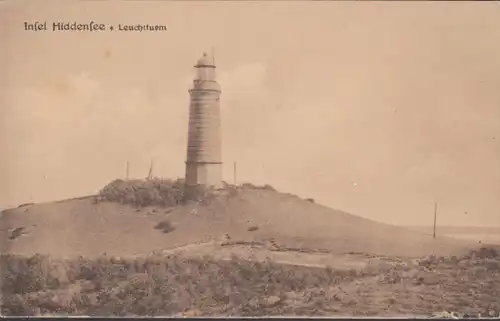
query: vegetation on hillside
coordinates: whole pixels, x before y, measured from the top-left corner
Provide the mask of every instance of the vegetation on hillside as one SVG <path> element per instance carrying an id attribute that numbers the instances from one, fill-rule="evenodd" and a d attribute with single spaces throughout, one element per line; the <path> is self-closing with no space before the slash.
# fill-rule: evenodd
<path id="1" fill-rule="evenodd" d="M 202 186 L 190 187 L 188 190 L 185 186 L 184 180 L 180 179 L 176 180 L 164 179 L 159 179 L 155 178 L 150 180 L 124 180 L 118 179 L 113 181 L 104 187 L 99 193 L 98 201 L 103 201 L 118 202 L 124 204 L 128 204 L 140 207 L 151 206 L 161 206 L 166 207 L 175 206 L 191 200 L 196 201 L 209 198 L 215 194 L 215 190 L 211 188 L 206 188 Z"/>
<path id="2" fill-rule="evenodd" d="M 433 312 L 456 311 L 462 316 L 466 313 L 471 316 L 498 316 L 500 309 L 500 256 L 493 250 L 483 250 L 464 257 L 430 257 L 410 266 L 397 259 L 386 259 L 385 264 L 373 265 L 361 270 L 341 270 L 283 265 L 270 261 L 266 262 L 248 261 L 234 257 L 229 261 L 220 261 L 207 257 L 197 259 L 155 255 L 144 258 L 128 259 L 105 256 L 94 260 L 82 258 L 71 261 L 58 261 L 39 255 L 28 257 L 5 255 L 1 256 L 2 288 L 3 300 L 1 309 L 2 315 L 41 315 L 140 316 L 198 315 L 253 316 L 282 315 L 342 315 L 347 316 L 376 315 L 428 315 Z"/>
<path id="3" fill-rule="evenodd" d="M 96 202 L 106 201 L 132 205 L 137 207 L 156 206 L 169 207 L 179 205 L 191 201 L 208 201 L 218 195 L 218 191 L 224 190 L 230 195 L 234 196 L 239 189 L 257 189 L 275 191 L 271 185 L 257 186 L 249 183 L 245 183 L 239 186 L 224 183 L 224 188 L 217 190 L 210 187 L 199 186 L 187 188 L 183 179 L 176 180 L 153 178 L 154 179 L 142 180 L 136 179 L 128 180 L 117 179 L 106 185 L 99 193 Z"/>

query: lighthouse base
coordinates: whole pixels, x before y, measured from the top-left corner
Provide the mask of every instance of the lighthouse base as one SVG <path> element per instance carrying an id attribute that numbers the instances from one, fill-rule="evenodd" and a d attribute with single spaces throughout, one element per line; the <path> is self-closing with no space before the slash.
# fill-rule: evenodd
<path id="1" fill-rule="evenodd" d="M 187 186 L 197 186 L 202 185 L 206 187 L 221 188 L 222 186 L 222 162 L 186 162 L 186 171 L 185 182 Z"/>

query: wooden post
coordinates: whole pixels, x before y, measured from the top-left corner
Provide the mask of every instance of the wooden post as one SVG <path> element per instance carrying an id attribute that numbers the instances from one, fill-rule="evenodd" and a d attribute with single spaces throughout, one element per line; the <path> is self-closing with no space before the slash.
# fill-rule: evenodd
<path id="1" fill-rule="evenodd" d="M 236 176 L 237 178 L 236 174 L 237 176 L 236 172 L 237 174 L 236 169 L 236 162 L 234 162 L 233 171 L 233 182 L 235 186 L 236 184 Z"/>
<path id="2" fill-rule="evenodd" d="M 152 180 L 153 176 L 153 160 L 150 161 L 150 166 L 147 178 L 147 180 Z"/>
<path id="3" fill-rule="evenodd" d="M 437 202 L 434 202 L 434 218 L 433 235 L 434 240 L 436 237 L 436 228 L 437 212 Z"/>

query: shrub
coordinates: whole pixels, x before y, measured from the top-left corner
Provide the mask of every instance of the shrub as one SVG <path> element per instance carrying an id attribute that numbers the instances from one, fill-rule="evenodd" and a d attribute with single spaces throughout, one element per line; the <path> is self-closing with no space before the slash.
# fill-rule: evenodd
<path id="1" fill-rule="evenodd" d="M 258 189 L 258 187 L 250 183 L 244 183 L 240 186 L 243 188 L 252 189 Z"/>
<path id="2" fill-rule="evenodd" d="M 13 294 L 7 295 L 3 294 L 3 300 L 2 305 L 1 314 L 7 316 L 35 316 L 39 312 L 37 308 L 32 306 L 28 301 L 26 297 L 19 294 Z"/>
<path id="3" fill-rule="evenodd" d="M 494 258 L 498 257 L 498 254 L 495 248 L 491 247 L 482 247 L 477 254 L 477 257 L 482 258 Z"/>
<path id="4" fill-rule="evenodd" d="M 39 291 L 45 288 L 48 284 L 52 282 L 53 278 L 50 274 L 48 268 L 48 258 L 40 255 L 36 255 L 29 258 L 11 255 L 2 255 L 0 259 L 2 283 L 1 285 L 2 293 L 11 293 L 22 294 Z"/>
<path id="5" fill-rule="evenodd" d="M 175 206 L 191 200 L 196 200 L 207 199 L 214 195 L 214 190 L 211 188 L 206 188 L 202 186 L 191 187 L 187 190 L 185 187 L 184 180 L 180 179 L 176 180 L 163 179 L 141 180 L 124 180 L 118 179 L 108 184 L 100 191 L 99 196 L 100 200 L 133 205 L 138 207 L 153 206 L 161 206 L 166 207 Z"/>
<path id="6" fill-rule="evenodd" d="M 175 227 L 167 220 L 166 220 L 159 222 L 155 227 L 155 229 L 161 230 L 163 233 L 167 233 L 171 232 L 175 230 Z"/>
<path id="7" fill-rule="evenodd" d="M 16 227 L 10 234 L 9 239 L 12 240 L 17 238 L 22 235 L 23 235 L 24 231 L 24 227 Z"/>
<path id="8" fill-rule="evenodd" d="M 48 289 L 46 285 L 47 278 L 40 276 L 49 275 L 55 267 L 50 265 L 44 269 L 18 270 L 23 273 L 16 275 L 10 274 L 11 281 L 36 284 L 28 290 L 13 286 L 3 288 L 4 299 L 2 311 L 4 315 L 33 315 L 43 313 L 55 314 L 66 313 L 73 315 L 149 315 L 171 315 L 192 309 L 199 309 L 201 315 L 218 315 L 228 313 L 234 315 L 244 315 L 269 314 L 271 306 L 264 304 L 265 298 L 282 297 L 283 293 L 293 290 L 300 291 L 330 283 L 326 272 L 320 269 L 288 267 L 270 261 L 264 262 L 255 262 L 233 257 L 231 261 L 217 261 L 210 257 L 198 258 L 181 258 L 174 256 L 167 257 L 158 255 L 145 258 L 127 259 L 104 257 L 93 259 L 82 258 L 66 262 L 65 268 L 71 283 L 79 283 L 81 288 L 85 286 L 88 290 L 76 292 L 66 299 L 59 296 L 59 292 Z M 13 271 L 21 263 L 32 262 L 31 266 L 39 266 L 40 257 L 20 258 L 16 260 L 5 261 L 7 270 Z M 255 297 L 262 297 L 263 301 L 257 304 L 257 311 L 247 304 Z M 277 305 L 272 313 L 279 313 Z M 43 275 L 42 270 L 48 272 Z"/>

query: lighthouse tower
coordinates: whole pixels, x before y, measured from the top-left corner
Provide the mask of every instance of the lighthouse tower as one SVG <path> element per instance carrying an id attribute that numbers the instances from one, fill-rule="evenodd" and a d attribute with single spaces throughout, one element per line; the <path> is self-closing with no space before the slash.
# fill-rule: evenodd
<path id="1" fill-rule="evenodd" d="M 221 92 L 221 88 L 215 79 L 215 64 L 213 58 L 204 53 L 195 66 L 196 76 L 193 82 L 193 87 L 189 90 L 190 98 L 190 105 L 186 167 L 185 180 L 187 187 L 201 185 L 219 188 L 222 186 L 221 136 L 220 131 L 220 110 L 219 99 Z"/>

